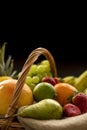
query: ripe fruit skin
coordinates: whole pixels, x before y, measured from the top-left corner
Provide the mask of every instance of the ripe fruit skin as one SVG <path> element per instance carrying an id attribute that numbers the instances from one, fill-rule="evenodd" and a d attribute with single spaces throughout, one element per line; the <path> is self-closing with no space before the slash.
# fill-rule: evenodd
<path id="1" fill-rule="evenodd" d="M 68 103 L 72 101 L 69 99 L 69 98 L 73 96 L 74 96 L 74 93 L 75 95 L 78 91 L 75 87 L 67 83 L 59 83 L 54 86 L 54 87 L 56 91 L 57 96 L 56 94 L 56 100 L 63 106 Z"/>
<path id="2" fill-rule="evenodd" d="M 6 115 L 7 110 L 12 99 L 13 93 L 16 86 L 16 84 L 17 80 L 15 79 L 7 79 L 9 80 L 5 80 L 1 82 L 0 83 L 0 114 L 4 115 L 5 113 Z M 29 105 L 33 103 L 33 95 L 31 89 L 25 84 L 23 88 L 20 96 L 18 102 L 18 108 L 24 105 Z"/>
<path id="3" fill-rule="evenodd" d="M 43 77 L 42 80 L 42 82 L 47 82 L 52 84 L 53 85 L 57 84 L 56 83 L 56 80 L 52 77 Z"/>
<path id="4" fill-rule="evenodd" d="M 87 95 L 83 93 L 80 93 L 76 94 L 74 97 L 73 95 L 72 102 L 72 103 L 79 107 L 81 111 L 81 113 L 86 113 L 87 111 Z"/>
<path id="5" fill-rule="evenodd" d="M 56 101 L 52 99 L 43 99 L 45 100 L 41 100 L 41 101 L 34 104 L 26 107 L 23 109 L 22 110 L 23 107 L 20 108 L 18 114 L 19 116 L 24 117 L 28 117 L 36 119 L 44 120 L 51 119 L 60 119 L 61 118 L 63 113 L 63 109 L 61 105 Z"/>
<path id="6" fill-rule="evenodd" d="M 55 99 L 56 92 L 54 86 L 52 84 L 45 82 L 41 82 L 39 83 L 35 86 L 35 87 L 33 91 L 33 95 L 35 99 L 37 102 L 44 99 L 48 98 L 53 99 Z"/>
<path id="7" fill-rule="evenodd" d="M 0 76 L 0 82 L 1 82 L 5 80 L 12 79 L 12 77 L 8 76 Z"/>
<path id="8" fill-rule="evenodd" d="M 52 78 L 55 80 L 56 84 L 59 83 L 60 83 L 60 79 L 57 77 Z"/>
<path id="9" fill-rule="evenodd" d="M 75 105 L 71 103 L 67 103 L 69 104 L 64 105 L 63 109 L 63 113 L 65 117 L 71 117 L 76 116 L 81 114 L 81 110 L 79 109 L 80 108 Z"/>

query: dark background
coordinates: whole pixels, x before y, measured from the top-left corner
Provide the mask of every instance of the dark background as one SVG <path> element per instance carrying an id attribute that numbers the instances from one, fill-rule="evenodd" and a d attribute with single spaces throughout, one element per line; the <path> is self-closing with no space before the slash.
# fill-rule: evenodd
<path id="1" fill-rule="evenodd" d="M 74 30 L 74 26 L 70 28 L 68 28 L 68 32 L 67 33 L 63 27 L 63 30 L 57 33 L 55 30 L 55 32 L 51 30 L 48 31 L 44 29 L 44 33 L 43 31 L 38 33 L 37 32 L 29 33 L 28 30 L 24 31 L 23 30 L 21 31 L 16 30 L 12 31 L 0 31 L 0 46 L 3 45 L 4 42 L 7 42 L 6 49 L 6 58 L 8 55 L 12 55 L 12 57 L 14 60 L 14 68 L 20 71 L 25 61 L 32 50 L 38 47 L 44 47 L 48 49 L 52 54 L 53 55 L 57 65 L 58 71 L 59 76 L 71 75 L 75 75 L 77 76 L 81 73 L 86 69 L 87 69 L 87 48 L 86 46 L 87 42 L 86 35 L 81 28 L 77 27 L 78 28 Z"/>
<path id="2" fill-rule="evenodd" d="M 58 70 L 58 74 L 59 76 L 72 75 L 78 75 L 84 71 L 87 67 L 87 22 L 86 13 L 87 11 L 85 1 L 84 3 L 80 2 L 63 2 L 57 3 L 52 1 L 52 4 L 51 2 L 47 3 L 43 2 L 33 2 L 32 4 L 28 4 L 24 2 L 19 4 L 15 2 L 14 4 L 10 4 L 9 3 L 10 7 L 4 2 L 4 6 L 0 6 L 4 8 L 1 10 L 0 19 L 0 44 L 1 46 L 4 42 L 8 43 L 6 47 L 6 57 L 9 53 L 13 57 L 15 64 L 15 68 L 20 71 L 25 61 L 32 50 L 38 47 L 44 47 L 48 49 L 53 55 L 55 59 L 57 66 Z"/>

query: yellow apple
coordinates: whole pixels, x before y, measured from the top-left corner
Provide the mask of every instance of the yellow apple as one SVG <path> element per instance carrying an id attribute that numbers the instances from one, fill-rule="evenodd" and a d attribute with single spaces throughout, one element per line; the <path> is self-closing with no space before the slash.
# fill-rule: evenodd
<path id="1" fill-rule="evenodd" d="M 5 115 L 9 106 L 10 102 L 11 102 L 15 87 L 16 87 L 16 84 L 17 80 L 15 79 L 7 79 L 9 80 L 5 80 L 1 82 L 0 83 L 0 113 L 1 115 Z M 19 98 L 17 106 L 18 106 L 19 109 L 21 106 L 27 105 L 31 105 L 33 102 L 33 95 L 31 90 L 27 84 L 23 84 L 25 85 L 23 86 L 21 94 Z"/>

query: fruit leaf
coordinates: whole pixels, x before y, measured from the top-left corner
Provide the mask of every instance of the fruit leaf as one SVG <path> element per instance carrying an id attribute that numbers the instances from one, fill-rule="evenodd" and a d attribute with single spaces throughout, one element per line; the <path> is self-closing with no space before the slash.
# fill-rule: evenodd
<path id="1" fill-rule="evenodd" d="M 5 42 L 2 46 L 1 48 L 0 46 L 0 76 L 10 76 L 14 78 L 17 76 L 17 70 L 13 70 L 14 66 L 14 61 L 10 55 L 8 57 L 6 61 L 5 60 L 5 54 L 6 44 Z"/>

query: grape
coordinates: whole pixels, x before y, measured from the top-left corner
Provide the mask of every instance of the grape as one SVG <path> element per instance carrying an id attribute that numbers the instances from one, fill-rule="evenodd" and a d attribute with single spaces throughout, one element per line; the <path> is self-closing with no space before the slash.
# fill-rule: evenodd
<path id="1" fill-rule="evenodd" d="M 43 65 L 50 66 L 50 64 L 48 60 L 44 60 L 40 63 Z"/>
<path id="2" fill-rule="evenodd" d="M 32 82 L 32 78 L 29 76 L 27 76 L 25 81 L 29 86 Z"/>
<path id="3" fill-rule="evenodd" d="M 44 73 L 45 70 L 44 65 L 38 65 L 36 72 L 37 74 L 40 73 L 40 74 Z"/>
<path id="4" fill-rule="evenodd" d="M 38 76 L 34 76 L 32 77 L 32 81 L 35 85 L 36 84 L 40 82 L 40 78 Z"/>
<path id="5" fill-rule="evenodd" d="M 28 73 L 29 76 L 31 76 L 35 75 L 35 73 L 37 69 L 37 65 L 35 64 L 33 64 L 30 69 Z"/>
<path id="6" fill-rule="evenodd" d="M 50 72 L 51 70 L 50 66 L 44 65 L 45 69 L 45 72 Z"/>
<path id="7" fill-rule="evenodd" d="M 43 61 L 37 64 L 33 64 L 30 69 L 26 78 L 26 81 L 25 81 L 29 87 L 33 90 L 33 89 L 35 86 L 37 84 L 42 81 L 42 78 L 48 76 L 48 77 L 52 77 L 53 76 L 51 70 L 50 64 L 48 60 L 43 60 Z"/>
<path id="8" fill-rule="evenodd" d="M 41 62 L 42 63 L 40 64 L 45 66 L 46 72 L 48 71 L 52 71 L 51 70 L 50 64 L 48 60 L 44 60 Z"/>
<path id="9" fill-rule="evenodd" d="M 45 77 L 53 77 L 51 73 L 50 72 L 48 73 L 44 73 L 42 74 L 42 78 Z"/>
<path id="10" fill-rule="evenodd" d="M 37 74 L 38 78 L 39 76 L 40 82 L 43 76 L 42 74 Z"/>
<path id="11" fill-rule="evenodd" d="M 39 74 L 43 74 L 45 72 L 49 72 L 50 70 L 50 68 L 48 66 L 44 65 L 38 65 L 36 71 L 37 75 L 39 72 Z"/>

